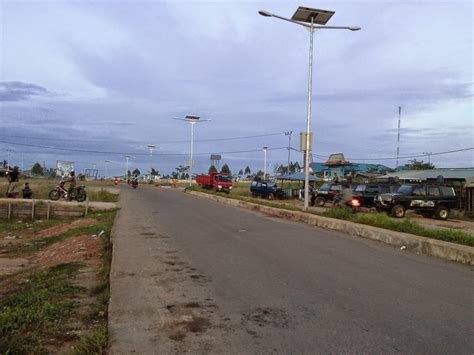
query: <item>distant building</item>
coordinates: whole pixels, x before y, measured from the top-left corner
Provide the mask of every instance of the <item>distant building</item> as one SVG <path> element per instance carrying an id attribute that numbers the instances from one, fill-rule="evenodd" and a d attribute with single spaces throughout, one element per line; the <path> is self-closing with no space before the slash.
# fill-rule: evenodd
<path id="1" fill-rule="evenodd" d="M 385 174 L 392 169 L 380 164 L 353 163 L 345 160 L 343 153 L 338 153 L 336 154 L 331 154 L 328 160 L 324 163 L 310 163 L 310 167 L 317 175 L 322 176 L 324 180 L 328 181 L 333 180 L 336 176 L 340 179 L 346 180 L 349 177 L 354 177 L 357 175 L 363 175 L 359 173 L 368 173 L 374 177 Z"/>

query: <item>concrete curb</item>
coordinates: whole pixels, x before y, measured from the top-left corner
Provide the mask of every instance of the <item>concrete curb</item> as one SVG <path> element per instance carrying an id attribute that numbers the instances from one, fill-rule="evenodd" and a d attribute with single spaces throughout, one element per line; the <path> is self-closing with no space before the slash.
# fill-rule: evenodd
<path id="1" fill-rule="evenodd" d="M 398 247 L 404 246 L 410 250 L 448 260 L 470 265 L 474 265 L 474 247 L 457 244 L 389 230 L 362 224 L 320 216 L 304 212 L 285 210 L 244 201 L 222 197 L 195 191 L 186 191 L 188 193 L 232 206 L 244 208 L 249 210 L 261 212 L 268 215 L 287 219 L 293 221 L 306 223 L 311 225 L 328 229 L 340 231 L 351 235 L 370 239 L 380 241 L 387 244 Z"/>

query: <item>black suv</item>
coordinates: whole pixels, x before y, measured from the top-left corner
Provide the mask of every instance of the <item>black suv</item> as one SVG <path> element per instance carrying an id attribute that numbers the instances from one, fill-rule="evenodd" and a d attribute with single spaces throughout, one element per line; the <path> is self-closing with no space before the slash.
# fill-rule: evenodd
<path id="1" fill-rule="evenodd" d="M 324 183 L 319 189 L 312 192 L 311 197 L 311 206 L 314 206 L 315 204 L 320 207 L 323 207 L 327 201 L 333 201 L 335 196 L 342 192 L 342 190 L 347 188 L 351 189 L 353 187 L 347 183 Z"/>
<path id="2" fill-rule="evenodd" d="M 281 188 L 277 187 L 276 183 L 269 181 L 253 181 L 250 188 L 251 193 L 254 198 L 260 196 L 264 198 L 272 199 L 277 198 L 281 198 L 284 196 L 284 192 Z"/>
<path id="3" fill-rule="evenodd" d="M 375 207 L 374 199 L 377 195 L 381 194 L 390 193 L 395 193 L 400 188 L 400 184 L 380 183 L 369 183 L 358 185 L 353 191 L 353 196 L 351 204 L 355 207 L 359 206 L 362 207 Z"/>
<path id="4" fill-rule="evenodd" d="M 456 207 L 456 195 L 453 187 L 429 184 L 407 184 L 401 186 L 396 193 L 379 194 L 374 201 L 376 202 L 377 209 L 386 211 L 395 217 L 400 218 L 404 217 L 406 210 L 413 210 L 417 213 L 425 217 L 433 217 L 444 220 L 448 219 L 450 209 Z"/>

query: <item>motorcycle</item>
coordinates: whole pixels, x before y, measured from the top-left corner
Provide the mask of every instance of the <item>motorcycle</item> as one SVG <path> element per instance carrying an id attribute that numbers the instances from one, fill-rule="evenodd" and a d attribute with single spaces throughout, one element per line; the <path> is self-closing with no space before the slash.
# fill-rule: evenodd
<path id="1" fill-rule="evenodd" d="M 138 186 L 138 180 L 136 179 L 132 179 L 130 183 L 132 187 L 132 188 L 136 189 Z"/>
<path id="2" fill-rule="evenodd" d="M 52 200 L 58 200 L 62 198 L 69 200 L 73 200 L 74 199 L 79 202 L 82 202 L 86 200 L 87 196 L 84 185 L 81 185 L 77 187 L 74 187 L 71 192 L 70 192 L 64 188 L 64 184 L 61 183 L 57 185 L 55 189 L 52 189 L 49 193 L 49 198 Z"/>

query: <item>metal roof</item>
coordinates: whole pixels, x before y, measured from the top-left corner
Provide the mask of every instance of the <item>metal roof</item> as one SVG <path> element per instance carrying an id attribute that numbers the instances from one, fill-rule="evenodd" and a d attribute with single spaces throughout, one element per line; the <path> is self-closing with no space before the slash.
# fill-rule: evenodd
<path id="1" fill-rule="evenodd" d="M 437 179 L 438 176 L 441 176 L 445 179 L 451 179 L 466 180 L 469 178 L 474 177 L 474 168 L 440 168 L 442 169 L 420 170 L 407 170 L 390 173 L 383 176 L 379 177 L 381 179 L 393 177 L 397 177 L 402 180 L 420 180 Z"/>

